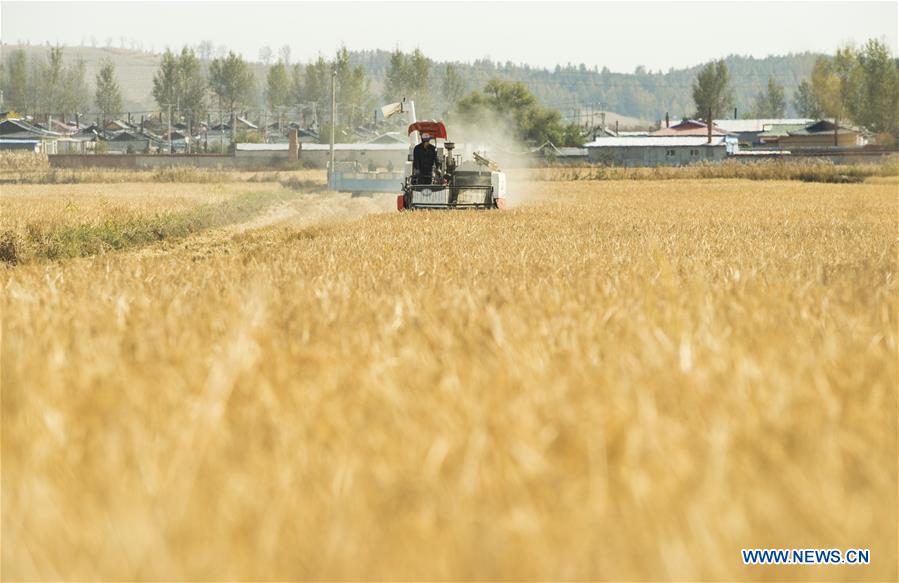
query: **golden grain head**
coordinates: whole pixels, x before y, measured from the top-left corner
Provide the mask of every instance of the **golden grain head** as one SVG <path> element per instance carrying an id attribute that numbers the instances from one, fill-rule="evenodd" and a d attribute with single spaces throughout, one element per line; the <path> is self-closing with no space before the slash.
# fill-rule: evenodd
<path id="1" fill-rule="evenodd" d="M 247 223 L 157 245 L 87 258 L 2 267 L 3 578 L 13 579 L 715 579 L 896 579 L 897 203 L 895 183 L 813 184 L 794 181 L 695 180 L 519 183 L 512 190 L 531 197 L 506 213 L 390 213 L 390 196 L 361 200 L 333 194 L 300 195 Z M 743 547 L 871 548 L 873 563 L 867 567 L 749 568 L 739 558 Z M 106 198 L 141 213 L 208 200 L 223 186 L 148 185 L 123 187 L 122 198 L 96 185 L 82 194 L 91 206 Z M 47 212 L 26 189 L 3 201 L 14 214 Z"/>

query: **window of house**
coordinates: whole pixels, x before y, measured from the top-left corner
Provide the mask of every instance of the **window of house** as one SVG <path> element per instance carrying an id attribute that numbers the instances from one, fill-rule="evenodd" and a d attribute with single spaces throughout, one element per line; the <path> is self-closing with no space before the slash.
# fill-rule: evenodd
<path id="1" fill-rule="evenodd" d="M 675 150 L 671 149 L 667 149 L 669 150 L 666 150 L 666 156 L 674 156 L 675 154 Z"/>
<path id="2" fill-rule="evenodd" d="M 691 149 L 690 151 L 690 155 L 693 156 L 699 156 L 699 150 L 697 149 Z"/>

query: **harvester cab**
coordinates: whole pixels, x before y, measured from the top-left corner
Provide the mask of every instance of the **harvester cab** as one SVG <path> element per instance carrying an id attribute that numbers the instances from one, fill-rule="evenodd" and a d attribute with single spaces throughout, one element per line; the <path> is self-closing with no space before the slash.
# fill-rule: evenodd
<path id="1" fill-rule="evenodd" d="M 397 197 L 397 210 L 434 209 L 504 209 L 506 200 L 506 175 L 495 162 L 487 158 L 484 153 L 472 152 L 470 160 L 464 159 L 464 155 L 455 153 L 455 144 L 448 140 L 445 125 L 439 121 L 417 121 L 413 120 L 407 129 L 410 140 L 409 154 L 405 166 L 405 176 L 402 194 Z M 428 134 L 437 149 L 437 163 L 438 171 L 431 175 L 430 181 L 425 182 L 413 170 L 413 149 L 421 141 L 422 134 Z"/>

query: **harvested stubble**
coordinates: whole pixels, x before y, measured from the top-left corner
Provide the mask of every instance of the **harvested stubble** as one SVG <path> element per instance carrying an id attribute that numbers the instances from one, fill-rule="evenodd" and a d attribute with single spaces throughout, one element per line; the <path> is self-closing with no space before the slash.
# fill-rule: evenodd
<path id="1" fill-rule="evenodd" d="M 370 216 L 349 224 L 301 230 L 278 228 L 211 240 L 206 253 L 193 249 L 158 255 L 121 254 L 3 270 L 3 578 L 328 579 L 896 579 L 896 466 L 896 201 L 894 185 L 818 185 L 790 182 L 680 181 L 541 184 L 547 200 L 503 213 L 413 213 Z M 866 567 L 743 567 L 742 547 L 871 548 L 873 564 Z"/>
<path id="2" fill-rule="evenodd" d="M 274 202 L 291 196 L 292 192 L 275 183 L 241 183 L 202 185 L 130 183 L 129 184 L 102 184 L 51 185 L 12 185 L 4 187 L 0 210 L 0 262 L 17 264 L 34 260 L 68 258 L 92 254 L 178 235 L 184 235 L 209 227 L 249 218 L 255 213 Z"/>

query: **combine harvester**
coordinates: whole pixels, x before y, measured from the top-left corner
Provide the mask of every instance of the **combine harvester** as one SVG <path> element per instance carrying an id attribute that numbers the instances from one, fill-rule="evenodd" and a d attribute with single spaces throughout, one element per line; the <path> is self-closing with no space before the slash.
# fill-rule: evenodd
<path id="1" fill-rule="evenodd" d="M 397 210 L 436 209 L 504 209 L 506 205 L 506 176 L 495 162 L 468 146 L 463 149 L 470 152 L 471 159 L 463 160 L 463 156 L 454 153 L 455 144 L 447 139 L 446 127 L 439 121 L 416 121 L 414 101 L 404 101 L 388 105 L 381 109 L 385 119 L 397 113 L 407 113 L 410 124 L 408 128 L 409 146 L 403 174 L 391 172 L 360 172 L 355 163 L 335 163 L 328 173 L 328 185 L 331 190 L 352 192 L 354 196 L 377 192 L 395 192 L 399 182 L 403 192 L 397 198 Z M 423 133 L 431 135 L 435 143 L 439 169 L 430 182 L 424 183 L 413 175 L 413 151 Z M 443 140 L 442 145 L 436 140 Z"/>
<path id="2" fill-rule="evenodd" d="M 482 154 L 472 152 L 472 160 L 463 160 L 463 156 L 454 154 L 455 144 L 447 139 L 446 129 L 443 123 L 438 121 L 413 121 L 408 128 L 410 139 L 409 155 L 405 164 L 405 177 L 402 194 L 397 197 L 397 210 L 436 209 L 504 209 L 506 205 L 506 177 L 497 164 Z M 442 148 L 437 147 L 439 172 L 434 175 L 430 183 L 423 183 L 413 174 L 412 153 L 420 135 L 426 133 L 436 140 L 443 139 Z M 414 119 L 414 105 L 411 112 Z"/>
<path id="3" fill-rule="evenodd" d="M 471 160 L 463 160 L 463 156 L 454 153 L 455 144 L 448 140 L 445 125 L 439 121 L 417 121 L 414 102 L 405 100 L 381 108 L 385 119 L 397 113 L 408 113 L 410 123 L 408 127 L 409 145 L 407 159 L 404 165 L 404 179 L 402 183 L 402 194 L 397 196 L 397 210 L 436 209 L 504 209 L 506 205 L 506 177 L 497 164 L 481 153 L 471 151 Z M 433 176 L 430 182 L 424 184 L 413 172 L 413 151 L 423 133 L 427 133 L 433 138 L 437 152 L 438 164 L 440 171 Z M 442 147 L 437 140 L 443 140 Z"/>

